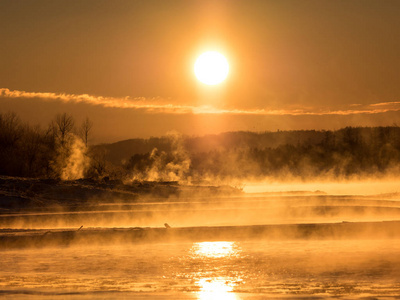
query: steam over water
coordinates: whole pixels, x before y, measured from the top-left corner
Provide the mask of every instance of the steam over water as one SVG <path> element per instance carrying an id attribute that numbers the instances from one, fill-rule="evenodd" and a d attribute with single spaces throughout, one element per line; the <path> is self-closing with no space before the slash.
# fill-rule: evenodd
<path id="1" fill-rule="evenodd" d="M 259 235 L 252 239 L 212 238 L 196 236 L 186 239 L 127 242 L 103 241 L 97 244 L 90 240 L 69 245 L 0 249 L 0 296 L 12 299 L 23 299 L 27 296 L 38 299 L 105 299 L 116 298 L 159 299 L 260 299 L 267 297 L 305 299 L 322 299 L 334 297 L 338 299 L 368 299 L 372 297 L 394 299 L 400 297 L 400 236 L 370 234 L 362 236 L 319 236 L 315 238 L 292 237 L 280 238 L 267 238 Z M 248 225 L 295 224 L 310 224 L 316 228 L 322 223 L 349 224 L 368 222 L 385 223 L 400 220 L 400 198 L 394 185 L 381 191 L 360 193 L 327 193 L 310 189 L 308 185 L 301 188 L 310 192 L 295 192 L 298 188 L 275 190 L 256 190 L 263 193 L 228 196 L 159 199 L 149 198 L 132 203 L 114 201 L 104 201 L 95 208 L 64 212 L 3 213 L 0 217 L 1 227 L 17 229 L 22 231 L 34 228 L 46 228 L 46 232 L 37 233 L 50 238 L 52 234 L 66 228 L 78 232 L 79 226 L 84 225 L 80 232 L 90 232 L 90 227 L 101 227 L 108 232 L 120 232 L 115 227 L 162 227 L 165 222 L 174 229 L 180 227 L 196 227 L 200 232 L 210 226 L 220 226 L 242 228 Z M 256 189 L 249 185 L 246 189 Z"/>
<path id="2" fill-rule="evenodd" d="M 351 297 L 356 299 L 368 296 L 399 296 L 400 286 L 400 240 L 367 240 L 309 241 L 299 240 L 297 241 L 269 241 L 241 242 L 229 241 L 139 245 L 109 246 L 60 249 L 18 250 L 2 252 L 0 271 L 1 280 L 0 285 L 3 295 L 16 297 L 26 293 L 40 298 L 46 295 L 50 298 L 76 297 L 101 298 L 129 296 L 172 299 L 179 295 L 178 299 L 257 299 L 263 296 L 318 296 L 322 298 L 334 296 L 344 299 Z"/>

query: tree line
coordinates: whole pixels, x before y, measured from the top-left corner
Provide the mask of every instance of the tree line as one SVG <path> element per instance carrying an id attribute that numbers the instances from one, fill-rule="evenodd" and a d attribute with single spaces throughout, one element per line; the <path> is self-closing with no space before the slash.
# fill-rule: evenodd
<path id="1" fill-rule="evenodd" d="M 288 178 L 342 177 L 347 178 L 358 176 L 376 176 L 400 173 L 400 129 L 397 125 L 388 127 L 348 127 L 334 131 L 293 131 L 258 133 L 250 132 L 240 132 L 209 136 L 202 138 L 186 138 L 184 142 L 186 151 L 185 160 L 190 159 L 190 166 L 185 174 L 186 178 L 196 179 L 209 178 L 261 178 L 270 176 L 283 179 Z M 126 171 L 135 174 L 145 173 L 154 166 L 155 161 L 159 167 L 161 158 L 163 162 L 162 166 L 166 167 L 172 163 L 177 164 L 175 155 L 170 152 L 162 151 L 157 157 L 153 152 L 133 154 L 124 165 Z M 209 141 L 215 145 L 219 145 L 211 149 L 203 146 Z"/>

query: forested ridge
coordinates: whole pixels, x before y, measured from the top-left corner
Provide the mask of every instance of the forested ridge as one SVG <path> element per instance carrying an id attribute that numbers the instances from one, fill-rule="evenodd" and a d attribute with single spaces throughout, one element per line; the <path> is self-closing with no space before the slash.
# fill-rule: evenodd
<path id="1" fill-rule="evenodd" d="M 215 135 L 197 136 L 185 136 L 174 134 L 146 139 L 133 139 L 110 144 L 88 145 L 94 125 L 87 119 L 77 127 L 72 116 L 65 114 L 58 114 L 47 128 L 43 128 L 24 123 L 14 113 L 0 114 L 0 175 L 30 177 L 69 179 L 110 177 L 124 180 L 197 180 L 217 178 L 262 178 L 268 176 L 283 178 L 291 177 L 308 178 L 323 176 L 344 177 L 395 174 L 400 174 L 400 130 L 399 126 L 377 127 L 348 127 L 333 131 L 298 130 L 294 131 L 260 132 L 229 132 Z"/>
<path id="2" fill-rule="evenodd" d="M 318 131 L 310 130 L 270 132 L 259 133 L 249 132 L 234 132 L 201 137 L 189 137 L 179 141 L 179 151 L 171 145 L 170 150 L 158 151 L 151 151 L 132 155 L 123 165 L 130 172 L 143 174 L 156 165 L 179 165 L 179 161 L 183 162 L 190 161 L 190 166 L 185 172 L 186 176 L 197 178 L 217 177 L 221 178 L 237 178 L 275 176 L 282 177 L 293 176 L 297 177 L 334 176 L 341 176 L 348 177 L 360 175 L 378 175 L 392 173 L 398 173 L 400 165 L 400 128 L 396 126 L 390 127 L 348 127 L 334 131 Z M 172 138 L 170 145 L 177 144 L 176 139 Z"/>

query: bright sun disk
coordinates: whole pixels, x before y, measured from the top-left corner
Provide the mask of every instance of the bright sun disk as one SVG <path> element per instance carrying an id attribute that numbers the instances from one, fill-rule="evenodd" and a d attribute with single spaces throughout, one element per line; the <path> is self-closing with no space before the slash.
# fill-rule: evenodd
<path id="1" fill-rule="evenodd" d="M 214 51 L 209 51 L 201 54 L 196 61 L 194 67 L 194 71 L 196 76 L 199 81 L 208 85 L 215 85 L 220 83 L 225 80 L 228 74 L 229 70 L 229 65 L 227 60 L 221 53 Z"/>

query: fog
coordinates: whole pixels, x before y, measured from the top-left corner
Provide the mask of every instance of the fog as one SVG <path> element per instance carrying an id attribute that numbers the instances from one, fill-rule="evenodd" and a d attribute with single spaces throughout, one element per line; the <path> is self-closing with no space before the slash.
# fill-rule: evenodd
<path id="1" fill-rule="evenodd" d="M 125 298 L 154 299 L 263 299 L 267 298 L 314 299 L 362 299 L 379 298 L 383 295 L 387 299 L 397 299 L 399 288 L 398 282 L 400 266 L 398 253 L 400 246 L 397 240 L 370 241 L 366 240 L 322 240 L 296 241 L 244 242 L 231 241 L 132 245 L 122 246 L 75 247 L 63 249 L 49 248 L 28 251 L 22 250 L 2 251 L 2 258 L 0 262 L 0 285 L 3 295 L 18 299 L 24 297 L 39 299 L 49 296 L 53 299 L 78 298 Z"/>
<path id="2" fill-rule="evenodd" d="M 87 140 L 73 131 L 73 118 L 65 114 L 57 116 L 49 131 L 20 126 L 15 115 L 9 114 L 0 120 L 9 127 L 0 131 L 0 138 L 10 143 L 1 143 L 0 187 L 0 295 L 15 298 L 22 296 L 64 298 L 99 298 L 133 297 L 169 299 L 261 299 L 265 297 L 335 298 L 395 297 L 399 295 L 400 287 L 398 283 L 400 264 L 398 257 L 400 233 L 399 145 L 396 138 L 400 132 L 397 127 L 383 128 L 349 128 L 332 132 L 236 133 L 192 139 L 173 132 L 160 139 L 134 141 L 127 157 L 119 149 L 125 147 L 88 147 Z"/>
<path id="3" fill-rule="evenodd" d="M 95 189 L 89 189 L 77 192 L 75 196 L 90 197 L 87 202 L 81 203 L 71 200 L 67 206 L 61 205 L 59 200 L 49 207 L 42 206 L 30 209 L 26 208 L 10 213 L 3 211 L 0 217 L 0 226 L 4 228 L 18 228 L 22 229 L 45 228 L 118 227 L 162 227 L 165 222 L 174 227 L 201 226 L 232 226 L 247 225 L 313 223 L 352 221 L 374 221 L 397 220 L 400 210 L 400 194 L 396 193 L 397 186 L 395 181 L 387 182 L 368 182 L 310 183 L 273 183 L 269 184 L 251 183 L 244 185 L 243 191 L 239 190 L 230 195 L 221 195 L 205 190 L 194 188 L 186 192 L 184 187 L 175 186 L 177 190 L 166 198 L 159 195 L 147 195 L 139 196 L 125 192 L 128 198 L 119 199 L 117 195 L 111 193 L 106 197 L 97 198 Z M 65 187 L 61 186 L 60 190 L 69 191 Z"/>
<path id="4" fill-rule="evenodd" d="M 133 297 L 147 299 L 167 299 L 183 297 L 190 299 L 261 299 L 265 297 L 283 298 L 287 296 L 325 299 L 333 296 L 340 299 L 387 296 L 395 297 L 400 289 L 398 283 L 400 264 L 398 257 L 400 201 L 395 179 L 374 181 L 308 182 L 283 182 L 273 181 L 240 183 L 236 189 L 227 186 L 183 185 L 176 182 L 161 182 L 131 181 L 124 184 L 116 181 L 55 181 L 3 178 L 0 182 L 10 205 L 3 208 L 0 215 L 1 238 L 0 243 L 0 289 L 2 294 L 17 299 L 27 294 L 32 298 L 52 297 L 56 299 Z"/>
<path id="5" fill-rule="evenodd" d="M 313 180 L 279 181 L 274 178 L 266 178 L 262 181 L 246 181 L 243 185 L 243 191 L 247 193 L 273 193 L 314 192 L 319 192 L 331 195 L 343 195 L 370 196 L 375 195 L 378 197 L 387 197 L 396 198 L 395 194 L 400 192 L 399 184 L 400 180 L 400 177 L 386 176 L 383 178 L 376 178 L 372 177 L 364 177 L 354 180 L 344 179 L 340 180 L 333 178 L 316 178 Z"/>

